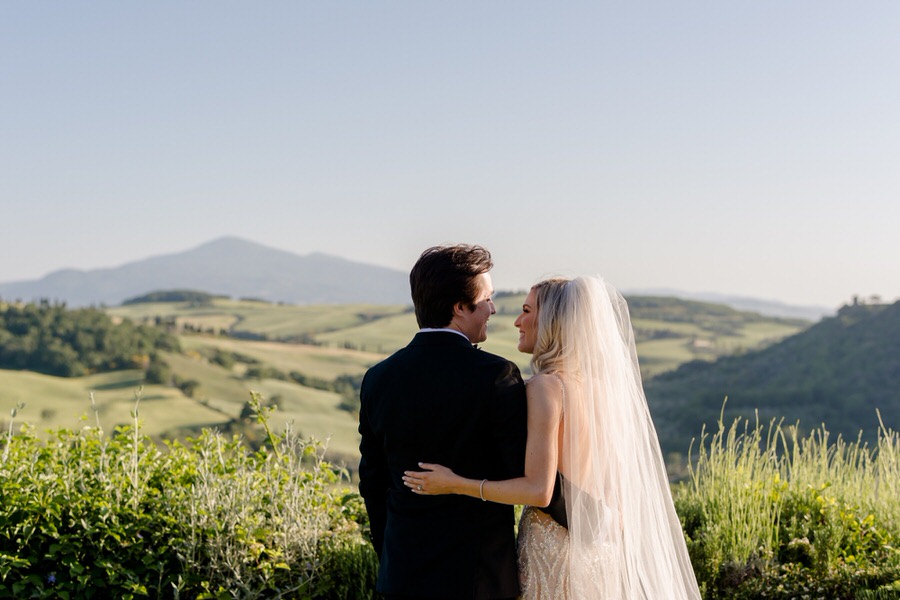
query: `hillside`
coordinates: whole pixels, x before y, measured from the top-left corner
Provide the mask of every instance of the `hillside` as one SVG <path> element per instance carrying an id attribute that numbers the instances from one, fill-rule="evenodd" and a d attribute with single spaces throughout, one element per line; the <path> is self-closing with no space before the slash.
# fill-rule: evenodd
<path id="1" fill-rule="evenodd" d="M 0 392 L 0 409 L 5 414 L 20 401 L 28 403 L 17 418 L 41 427 L 57 423 L 72 424 L 78 415 L 90 412 L 89 392 L 94 389 L 105 405 L 118 408 L 103 421 L 109 426 L 123 421 L 135 390 L 143 383 L 148 407 L 191 406 L 192 410 L 175 409 L 166 413 L 163 425 L 153 428 L 155 434 L 176 436 L 197 431 L 200 426 L 215 426 L 228 430 L 240 419 L 252 389 L 280 405 L 273 418 L 277 425 L 291 419 L 299 431 L 323 439 L 331 435 L 331 455 L 354 465 L 357 443 L 351 389 L 368 367 L 409 341 L 417 329 L 411 309 L 403 305 L 284 305 L 260 301 L 191 296 L 188 301 L 132 303 L 104 310 L 114 323 L 153 325 L 178 338 L 171 351 L 159 353 L 162 364 L 155 380 L 170 385 L 148 384 L 141 371 L 128 371 L 113 385 L 95 377 L 72 378 L 54 383 L 57 378 L 35 377 L 27 372 L 3 371 Z M 674 368 L 685 361 L 714 358 L 733 351 L 772 343 L 807 326 L 807 322 L 767 318 L 717 305 L 666 298 L 630 298 L 637 339 L 645 376 Z M 516 350 L 518 333 L 514 325 L 524 294 L 497 294 L 497 314 L 491 318 L 485 350 L 511 358 L 528 374 L 530 357 Z M 152 294 L 151 299 L 165 299 L 171 296 Z"/>
<path id="2" fill-rule="evenodd" d="M 689 440 L 698 434 L 701 423 L 713 424 L 719 416 L 724 398 L 728 397 L 725 413 L 726 422 L 739 415 L 752 418 L 757 410 L 762 423 L 783 416 L 787 425 L 799 420 L 804 432 L 824 423 L 830 432 L 854 439 L 862 429 L 866 440 L 873 440 L 879 426 L 875 409 L 880 410 L 886 426 L 897 429 L 900 424 L 900 307 L 899 302 L 891 305 L 856 305 L 843 307 L 835 317 L 827 318 L 806 330 L 764 349 L 721 358 L 713 363 L 691 362 L 647 382 L 646 391 L 664 448 L 671 450 L 684 448 Z"/>
<path id="3" fill-rule="evenodd" d="M 358 303 L 394 304 L 409 302 L 407 274 L 393 269 L 359 263 L 319 253 L 302 256 L 234 237 L 223 237 L 184 252 L 153 257 L 112 268 L 88 270 L 67 269 L 55 272 L 35 281 L 0 283 L 0 299 L 32 301 L 44 298 L 66 302 L 69 306 L 116 305 L 127 299 L 155 290 L 187 288 L 239 298 L 248 297 L 291 303 Z"/>
<path id="4" fill-rule="evenodd" d="M 132 304 L 106 309 L 109 315 L 141 322 L 169 323 L 175 330 L 223 334 L 229 337 L 310 343 L 332 347 L 386 354 L 406 344 L 416 330 L 416 323 L 410 307 L 403 305 L 313 305 L 295 306 L 243 300 L 214 299 L 207 303 L 180 302 Z M 628 297 L 643 373 L 646 378 L 675 368 L 682 363 L 697 359 L 710 360 L 736 352 L 768 345 L 805 328 L 810 324 L 805 320 L 767 317 L 717 304 L 661 297 Z M 486 350 L 506 356 L 526 369 L 530 358 L 516 351 L 518 335 L 514 322 L 521 309 L 525 294 L 503 293 L 495 297 L 497 312 L 489 321 L 489 339 L 483 346 Z"/>
<path id="5" fill-rule="evenodd" d="M 0 370 L 0 423 L 6 431 L 12 409 L 20 406 L 15 419 L 16 424 L 27 422 L 39 432 L 62 427 L 77 430 L 86 425 L 94 425 L 99 421 L 102 427 L 110 432 L 117 426 L 132 423 L 131 413 L 135 407 L 135 393 L 142 387 L 139 413 L 145 433 L 155 437 L 170 436 L 175 429 L 188 426 L 198 427 L 223 423 L 223 415 L 199 402 L 186 396 L 178 389 L 170 386 L 145 384 L 142 370 L 131 369 L 80 377 L 57 377 L 26 371 Z M 92 407 L 91 394 L 95 402 Z"/>
<path id="6" fill-rule="evenodd" d="M 285 381 L 245 377 L 239 368 L 226 368 L 211 361 L 192 347 L 185 354 L 164 353 L 164 360 L 181 380 L 195 383 L 189 395 L 173 385 L 148 384 L 142 371 L 133 369 L 80 377 L 54 377 L 26 371 L 0 370 L 0 427 L 5 431 L 8 426 L 11 410 L 21 406 L 15 418 L 16 426 L 27 422 L 39 432 L 59 427 L 76 430 L 88 423 L 94 425 L 97 419 L 105 430 L 112 431 L 115 426 L 130 423 L 136 393 L 141 390 L 139 413 L 144 431 L 155 438 L 175 438 L 187 435 L 196 436 L 204 426 L 231 433 L 254 434 L 252 423 L 240 423 L 251 390 L 260 392 L 266 400 L 277 402 L 279 408 L 271 416 L 272 424 L 280 430 L 287 421 L 292 421 L 295 431 L 322 440 L 329 439 L 328 454 L 332 461 L 353 465 L 357 460 L 357 421 L 353 414 L 339 408 L 341 395 Z M 285 355 L 280 363 L 283 368 L 303 369 L 327 377 L 335 372 L 359 372 L 365 368 L 354 363 L 352 358 L 338 355 L 310 361 L 309 357 Z M 91 404 L 92 394 L 95 402 L 96 416 Z"/>

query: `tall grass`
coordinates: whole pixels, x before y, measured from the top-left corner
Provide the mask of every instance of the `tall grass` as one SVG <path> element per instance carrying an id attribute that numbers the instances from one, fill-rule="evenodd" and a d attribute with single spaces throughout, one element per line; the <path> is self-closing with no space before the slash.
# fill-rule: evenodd
<path id="1" fill-rule="evenodd" d="M 766 426 L 737 419 L 727 428 L 720 418 L 718 430 L 712 436 L 702 435 L 689 480 L 675 488 L 676 507 L 681 515 L 693 564 L 705 598 L 821 598 L 825 599 L 900 598 L 889 586 L 900 579 L 900 488 L 900 436 L 882 425 L 876 445 L 871 448 L 859 441 L 832 440 L 824 425 L 803 437 L 797 425 L 787 426 L 773 421 Z"/>

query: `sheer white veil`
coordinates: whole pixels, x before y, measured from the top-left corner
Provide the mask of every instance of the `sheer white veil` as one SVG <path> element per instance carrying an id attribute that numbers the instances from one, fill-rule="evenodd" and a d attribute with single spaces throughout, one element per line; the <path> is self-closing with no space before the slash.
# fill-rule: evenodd
<path id="1" fill-rule="evenodd" d="M 563 435 L 560 470 L 563 476 L 569 528 L 569 597 L 589 599 L 698 600 L 700 594 L 671 496 L 670 487 L 656 433 L 644 395 L 630 319 L 625 299 L 599 276 L 576 278 L 564 284 L 559 296 L 546 309 L 553 310 L 558 320 L 554 327 L 559 338 L 555 360 L 549 357 L 536 370 L 559 373 L 564 380 Z"/>

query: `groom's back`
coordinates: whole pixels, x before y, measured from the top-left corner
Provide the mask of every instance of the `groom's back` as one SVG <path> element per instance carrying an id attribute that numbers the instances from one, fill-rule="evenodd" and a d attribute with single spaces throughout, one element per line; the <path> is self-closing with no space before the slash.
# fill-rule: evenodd
<path id="1" fill-rule="evenodd" d="M 503 479 L 522 475 L 526 432 L 524 388 L 517 368 L 509 361 L 473 348 L 464 337 L 452 332 L 419 333 L 409 345 L 368 371 L 362 387 L 360 422 L 362 460 L 360 466 L 360 488 L 370 512 L 374 540 L 380 553 L 379 591 L 390 594 L 441 598 L 473 598 L 514 597 L 517 593 L 512 507 L 489 503 L 463 496 L 418 496 L 407 489 L 401 480 L 404 470 L 416 470 L 418 461 L 443 464 L 461 475 L 473 478 Z"/>

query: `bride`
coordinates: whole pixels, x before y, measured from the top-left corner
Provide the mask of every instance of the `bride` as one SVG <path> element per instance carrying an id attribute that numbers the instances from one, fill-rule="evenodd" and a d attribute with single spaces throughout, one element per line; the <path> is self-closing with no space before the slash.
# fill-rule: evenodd
<path id="1" fill-rule="evenodd" d="M 426 495 L 454 493 L 506 504 L 526 504 L 519 527 L 519 568 L 523 599 L 595 599 L 698 600 L 700 595 L 671 495 L 658 440 L 644 396 L 627 305 L 623 297 L 599 277 L 580 277 L 572 280 L 550 279 L 536 284 L 530 291 L 515 323 L 520 332 L 518 350 L 532 354 L 533 377 L 528 381 L 528 433 L 525 474 L 522 478 L 500 481 L 466 479 L 439 465 L 420 463 L 421 471 L 407 471 L 403 481 L 414 493 Z"/>

